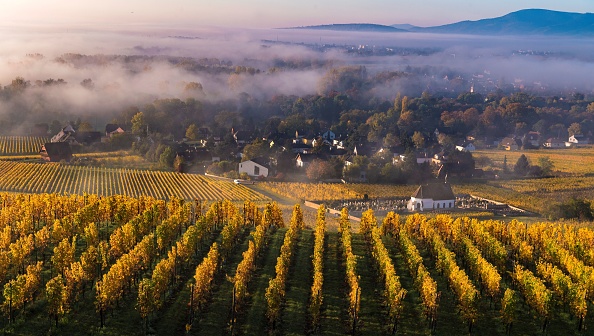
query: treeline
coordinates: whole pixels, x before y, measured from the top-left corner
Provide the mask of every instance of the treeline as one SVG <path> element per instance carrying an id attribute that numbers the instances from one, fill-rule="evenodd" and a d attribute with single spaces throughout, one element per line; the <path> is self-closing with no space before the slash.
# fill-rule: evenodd
<path id="1" fill-rule="evenodd" d="M 183 137 L 188 127 L 193 124 L 208 128 L 209 134 L 229 138 L 231 129 L 250 132 L 252 140 L 273 135 L 280 138 L 282 145 L 297 132 L 302 135 L 316 137 L 329 130 L 345 140 L 346 147 L 352 149 L 362 142 L 371 141 L 387 147 L 400 144 L 410 148 L 437 145 L 451 148 L 469 135 L 473 136 L 478 144 L 491 145 L 488 139 L 502 138 L 511 134 L 522 136 L 530 131 L 539 132 L 542 141 L 550 137 L 565 139 L 572 134 L 589 134 L 594 132 L 594 103 L 585 99 L 584 95 L 578 94 L 562 99 L 558 97 L 540 97 L 521 92 L 510 94 L 494 93 L 484 96 L 478 93 L 466 93 L 454 98 L 433 96 L 427 93 L 415 98 L 399 95 L 392 101 L 379 99 L 366 90 L 365 75 L 359 70 L 350 76 L 332 70 L 322 78 L 319 89 L 325 93 L 299 97 L 295 96 L 277 95 L 268 100 L 259 100 L 244 93 L 236 100 L 220 101 L 215 103 L 192 99 L 160 99 L 141 107 L 133 107 L 123 110 L 117 120 L 122 123 L 129 123 L 134 114 L 141 111 L 145 114 L 149 129 L 178 139 Z M 416 131 L 424 139 L 421 145 L 412 138 Z"/>
<path id="2" fill-rule="evenodd" d="M 390 146 L 399 143 L 412 145 L 411 136 L 417 131 L 425 137 L 427 146 L 436 143 L 449 147 L 470 134 L 482 142 L 487 137 L 503 137 L 511 134 L 522 135 L 529 131 L 538 131 L 542 138 L 555 137 L 564 138 L 571 133 L 589 134 L 594 131 L 594 105 L 591 97 L 580 93 L 542 97 L 519 91 L 497 91 L 486 94 L 465 92 L 456 97 L 449 93 L 415 93 L 415 97 L 398 94 L 397 89 L 392 92 L 381 91 L 393 84 L 414 81 L 418 74 L 414 71 L 388 71 L 371 74 L 363 66 L 334 66 L 329 64 L 318 71 L 324 71 L 312 93 L 303 96 L 270 93 L 268 97 L 239 92 L 234 99 L 207 97 L 202 83 L 190 82 L 180 89 L 178 98 L 158 99 L 131 107 L 124 107 L 114 116 L 119 124 L 130 125 L 131 118 L 139 111 L 145 113 L 149 130 L 181 140 L 191 123 L 208 128 L 212 135 L 223 136 L 232 128 L 252 132 L 255 138 L 277 133 L 290 138 L 297 131 L 301 134 L 316 136 L 329 129 L 346 139 L 349 149 L 365 139 Z M 231 65 L 224 60 L 141 56 L 117 56 L 65 54 L 55 60 L 76 66 L 117 62 L 131 66 L 130 71 L 136 73 L 152 62 L 163 61 L 190 71 L 199 66 L 206 67 L 225 68 L 228 79 L 227 85 L 232 87 L 235 77 L 242 76 L 242 81 L 258 80 L 255 75 L 272 76 L 276 72 L 285 70 L 274 67 L 274 71 L 246 65 Z M 68 79 L 27 79 L 18 77 L 2 88 L 0 96 L 3 101 L 11 100 L 32 87 L 79 85 L 90 90 L 96 89 L 92 77 L 77 83 L 69 83 Z M 295 62 L 289 60 L 275 63 L 290 68 L 295 67 Z M 304 62 L 303 67 L 318 67 L 312 62 Z M 76 111 L 61 111 L 70 114 L 76 120 Z M 404 92 L 421 92 L 404 88 Z M 438 128 L 439 135 L 433 133 Z"/>
<path id="3" fill-rule="evenodd" d="M 554 205 L 551 209 L 549 215 L 550 218 L 557 219 L 561 218 L 568 219 L 577 219 L 581 221 L 594 221 L 594 210 L 593 206 L 591 202 L 587 200 L 577 198 L 574 198 L 562 203 Z"/>

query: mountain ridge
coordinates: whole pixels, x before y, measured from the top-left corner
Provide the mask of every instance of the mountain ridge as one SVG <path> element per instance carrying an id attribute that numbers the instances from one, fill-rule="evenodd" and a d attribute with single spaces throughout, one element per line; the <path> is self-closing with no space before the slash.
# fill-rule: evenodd
<path id="1" fill-rule="evenodd" d="M 323 25 L 303 26 L 296 27 L 282 28 L 280 29 L 302 29 L 323 30 L 346 31 L 367 31 L 390 32 L 407 32 L 407 30 L 385 25 L 369 23 L 349 23 L 345 24 L 327 24 Z"/>
<path id="2" fill-rule="evenodd" d="M 400 24 L 386 25 L 366 23 L 332 24 L 283 28 L 281 29 L 289 29 L 334 30 L 339 31 L 405 32 L 480 35 L 528 35 L 589 36 L 594 36 L 594 13 L 580 13 L 566 12 L 543 9 L 523 9 L 498 17 L 481 19 L 472 21 L 468 20 L 443 25 L 428 27 L 420 27 L 408 24 Z"/>
<path id="3" fill-rule="evenodd" d="M 576 13 L 556 11 L 541 9 L 524 9 L 498 17 L 482 19 L 474 21 L 467 20 L 449 24 L 431 27 L 418 28 L 414 28 L 408 31 L 419 32 L 446 33 L 459 33 L 475 35 L 594 35 L 594 14 L 590 13 Z"/>

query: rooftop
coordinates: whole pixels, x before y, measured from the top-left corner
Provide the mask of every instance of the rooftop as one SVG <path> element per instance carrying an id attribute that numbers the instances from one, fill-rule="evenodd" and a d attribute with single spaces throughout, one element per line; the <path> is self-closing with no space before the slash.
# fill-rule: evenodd
<path id="1" fill-rule="evenodd" d="M 446 200 L 451 200 L 456 198 L 453 192 L 450 184 L 446 183 L 432 183 L 428 184 L 419 186 L 417 190 L 413 193 L 412 197 L 420 199 Z"/>

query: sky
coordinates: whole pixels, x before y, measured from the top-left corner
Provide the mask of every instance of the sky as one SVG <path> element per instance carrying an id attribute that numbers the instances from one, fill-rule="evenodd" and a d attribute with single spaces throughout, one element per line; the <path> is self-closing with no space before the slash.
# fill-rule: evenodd
<path id="1" fill-rule="evenodd" d="M 481 1 L 471 0 L 306 0 L 289 1 L 269 0 L 114 0 L 88 1 L 61 0 L 0 0 L 0 26 L 43 26 L 48 25 L 110 27 L 117 26 L 206 26 L 248 28 L 273 28 L 335 23 L 374 23 L 387 25 L 405 23 L 421 26 L 439 25 L 466 20 L 473 20 L 501 16 L 514 11 L 529 8 L 541 8 L 571 12 L 594 12 L 594 2 L 590 0 L 508 0 L 504 1 L 496 0 Z"/>

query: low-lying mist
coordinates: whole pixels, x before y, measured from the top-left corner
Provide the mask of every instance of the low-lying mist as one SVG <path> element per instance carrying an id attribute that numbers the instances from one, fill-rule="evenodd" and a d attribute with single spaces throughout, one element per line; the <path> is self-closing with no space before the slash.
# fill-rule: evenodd
<path id="1" fill-rule="evenodd" d="M 532 90 L 544 94 L 559 94 L 578 91 L 586 94 L 594 92 L 591 76 L 594 71 L 594 44 L 584 39 L 492 37 L 406 33 L 365 33 L 276 29 L 272 30 L 249 30 L 210 28 L 119 27 L 109 30 L 97 30 L 89 28 L 28 27 L 24 28 L 3 28 L 0 32 L 4 37 L 0 43 L 0 120 L 13 126 L 11 133 L 22 133 L 35 123 L 79 117 L 96 122 L 97 129 L 128 106 L 142 106 L 156 99 L 167 98 L 194 99 L 210 102 L 234 100 L 243 92 L 255 99 L 266 100 L 278 95 L 302 96 L 325 92 L 324 82 L 330 69 L 345 66 L 364 66 L 368 77 L 366 88 L 380 99 L 392 100 L 398 93 L 416 95 L 423 91 L 455 95 L 473 89 L 480 92 L 512 87 L 518 90 Z M 386 75 L 387 80 L 376 80 L 384 74 L 399 73 L 407 75 Z"/>

